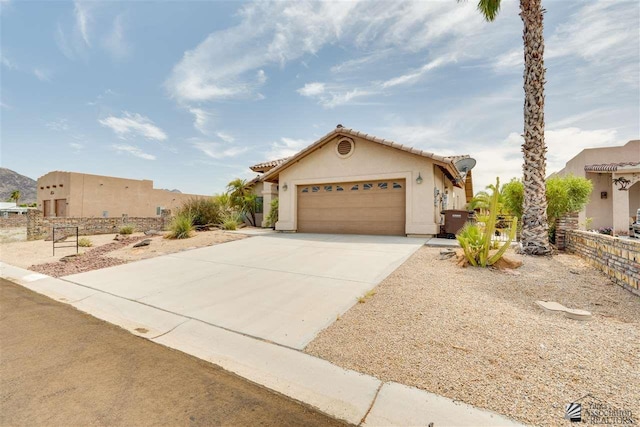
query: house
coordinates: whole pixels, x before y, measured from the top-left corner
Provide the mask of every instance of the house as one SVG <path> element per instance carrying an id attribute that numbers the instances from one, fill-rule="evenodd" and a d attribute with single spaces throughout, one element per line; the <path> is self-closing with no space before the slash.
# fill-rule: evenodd
<path id="1" fill-rule="evenodd" d="M 14 202 L 0 202 L 0 217 L 7 217 L 11 215 L 22 215 L 27 213 L 30 208 L 26 207 L 20 207 Z"/>
<path id="2" fill-rule="evenodd" d="M 44 175 L 37 180 L 37 208 L 42 211 L 44 216 L 69 217 L 119 217 L 123 216 L 138 217 L 148 217 L 159 216 L 164 209 L 176 210 L 187 200 L 194 197 L 208 197 L 153 188 L 153 180 L 139 180 L 61 171 L 53 171 Z"/>
<path id="3" fill-rule="evenodd" d="M 579 215 L 579 221 L 582 226 L 595 229 L 611 226 L 616 234 L 626 234 L 629 230 L 629 223 L 636 219 L 637 211 L 640 207 L 640 140 L 631 140 L 622 146 L 585 149 L 566 163 L 566 166 L 557 174 L 562 175 L 571 174 L 589 179 L 593 184 L 593 191 L 586 207 Z"/>
<path id="4" fill-rule="evenodd" d="M 264 173 L 259 179 L 265 186 L 262 191 L 279 198 L 279 219 L 276 225 L 276 230 L 318 233 L 379 234 L 386 235 L 434 235 L 440 233 L 441 211 L 447 209 L 462 209 L 473 194 L 471 173 L 462 174 L 456 167 L 455 161 L 469 156 L 444 157 L 339 126 L 292 157 L 265 164 Z"/>

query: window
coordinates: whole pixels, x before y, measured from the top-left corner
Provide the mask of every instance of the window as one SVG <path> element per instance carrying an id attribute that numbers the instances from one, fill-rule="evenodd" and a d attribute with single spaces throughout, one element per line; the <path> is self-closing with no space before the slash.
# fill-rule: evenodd
<path id="1" fill-rule="evenodd" d="M 402 188 L 402 185 L 400 183 L 394 182 L 393 184 L 393 188 L 395 189 Z"/>
<path id="2" fill-rule="evenodd" d="M 159 207 L 159 205 L 156 209 L 156 215 L 159 216 L 161 215 L 162 207 Z"/>
<path id="3" fill-rule="evenodd" d="M 264 198 L 262 197 L 257 197 L 256 200 L 256 208 L 255 212 L 256 214 L 260 214 L 263 213 Z"/>
<path id="4" fill-rule="evenodd" d="M 387 189 L 388 185 L 388 183 L 384 182 L 386 183 L 378 183 L 378 188 L 381 189 Z"/>
<path id="5" fill-rule="evenodd" d="M 314 192 L 314 193 L 319 191 L 320 189 L 320 187 L 318 186 L 313 186 L 312 188 L 312 192 Z"/>
<path id="6" fill-rule="evenodd" d="M 309 191 L 309 187 L 304 187 L 306 188 L 303 188 L 301 192 L 304 193 L 308 193 Z"/>
<path id="7" fill-rule="evenodd" d="M 343 187 L 338 185 L 336 185 L 336 191 L 344 191 Z"/>
<path id="8" fill-rule="evenodd" d="M 363 185 L 363 190 L 369 190 L 373 188 L 373 184 L 371 183 L 366 183 L 364 184 Z"/>
<path id="9" fill-rule="evenodd" d="M 332 187 L 331 185 L 325 185 L 324 188 L 325 191 L 330 192 L 331 192 L 333 188 Z"/>
<path id="10" fill-rule="evenodd" d="M 357 191 L 359 190 L 359 186 L 357 183 L 355 186 L 354 184 L 351 188 L 352 191 Z"/>

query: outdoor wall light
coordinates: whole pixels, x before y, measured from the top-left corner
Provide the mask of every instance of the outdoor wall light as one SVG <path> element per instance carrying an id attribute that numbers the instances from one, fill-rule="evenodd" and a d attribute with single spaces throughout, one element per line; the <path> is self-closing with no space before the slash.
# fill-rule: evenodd
<path id="1" fill-rule="evenodd" d="M 628 185 L 632 182 L 624 177 L 620 177 L 618 178 L 613 179 L 613 182 L 618 186 L 618 190 L 623 191 L 627 191 L 628 189 Z"/>
<path id="2" fill-rule="evenodd" d="M 287 191 L 288 187 L 287 183 L 284 183 L 283 188 L 282 186 L 283 190 L 283 191 Z"/>
<path id="3" fill-rule="evenodd" d="M 416 177 L 416 182 L 417 184 L 421 184 L 423 182 L 423 178 L 421 176 L 420 171 L 419 174 L 417 178 Z"/>

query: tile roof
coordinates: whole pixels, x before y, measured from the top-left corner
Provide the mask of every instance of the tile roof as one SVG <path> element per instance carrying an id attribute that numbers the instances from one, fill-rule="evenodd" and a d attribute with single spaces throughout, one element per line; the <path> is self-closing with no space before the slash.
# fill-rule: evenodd
<path id="1" fill-rule="evenodd" d="M 461 176 L 454 163 L 454 158 L 459 158 L 463 156 L 449 156 L 451 157 L 437 155 L 433 153 L 400 144 L 396 142 L 371 135 L 356 130 L 339 126 L 312 144 L 303 149 L 293 156 L 286 159 L 281 159 L 282 163 L 265 173 L 263 180 L 275 179 L 279 172 L 295 161 L 309 154 L 317 148 L 323 145 L 336 135 L 343 135 L 359 137 L 367 140 L 373 142 L 434 160 L 450 176 L 451 180 L 457 183 Z"/>
<path id="2" fill-rule="evenodd" d="M 585 165 L 583 170 L 590 172 L 614 172 L 619 170 L 617 169 L 624 169 L 630 167 L 635 167 L 640 166 L 640 162 L 621 162 L 619 163 L 597 164 Z"/>
<path id="3" fill-rule="evenodd" d="M 291 157 L 285 157 L 287 158 L 283 158 L 259 163 L 250 167 L 250 169 L 254 171 L 255 172 L 259 172 L 263 173 L 283 163 Z"/>

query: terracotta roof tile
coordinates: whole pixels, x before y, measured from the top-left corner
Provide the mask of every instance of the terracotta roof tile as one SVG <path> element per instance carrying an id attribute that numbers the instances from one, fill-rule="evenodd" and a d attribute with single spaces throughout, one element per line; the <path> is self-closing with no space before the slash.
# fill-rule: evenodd
<path id="1" fill-rule="evenodd" d="M 640 166 L 640 162 L 620 162 L 618 163 L 597 164 L 585 165 L 584 168 L 585 171 L 596 172 L 615 172 L 620 168 L 629 167 Z"/>

